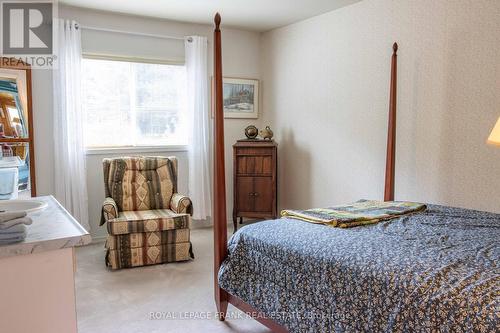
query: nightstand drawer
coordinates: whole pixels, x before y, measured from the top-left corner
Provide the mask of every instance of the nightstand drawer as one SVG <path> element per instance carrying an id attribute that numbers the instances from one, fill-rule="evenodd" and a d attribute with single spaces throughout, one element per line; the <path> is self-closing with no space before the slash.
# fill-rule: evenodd
<path id="1" fill-rule="evenodd" d="M 256 148 L 250 147 L 238 147 L 235 152 L 237 156 L 240 155 L 272 155 L 275 148 L 271 147 L 260 147 Z"/>
<path id="2" fill-rule="evenodd" d="M 247 175 L 271 176 L 273 171 L 273 160 L 272 156 L 236 156 L 236 176 Z"/>

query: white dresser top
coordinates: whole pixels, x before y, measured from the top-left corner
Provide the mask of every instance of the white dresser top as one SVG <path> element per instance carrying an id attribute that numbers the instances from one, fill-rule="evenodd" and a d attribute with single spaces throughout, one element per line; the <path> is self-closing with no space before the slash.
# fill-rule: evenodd
<path id="1" fill-rule="evenodd" d="M 53 196 L 44 196 L 33 198 L 42 201 L 47 202 L 48 206 L 43 210 L 27 214 L 33 221 L 32 225 L 27 226 L 28 232 L 26 239 L 21 242 L 0 246 L 0 258 L 4 257 L 29 254 L 89 244 L 91 242 L 91 238 L 88 232 L 65 210 Z"/>

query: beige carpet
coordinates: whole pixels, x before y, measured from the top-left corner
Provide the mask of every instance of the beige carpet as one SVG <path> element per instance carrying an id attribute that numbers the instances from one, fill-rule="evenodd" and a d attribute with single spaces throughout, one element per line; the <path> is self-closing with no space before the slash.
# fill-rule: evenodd
<path id="1" fill-rule="evenodd" d="M 196 259 L 189 262 L 177 263 L 111 271 L 105 268 L 103 243 L 77 248 L 77 263 L 76 286 L 78 323 L 79 333 L 112 333 L 195 332 L 205 333 L 212 332 L 241 332 L 270 333 L 268 329 L 252 319 L 247 318 L 230 305 L 228 315 L 235 317 L 222 322 L 215 319 L 215 304 L 213 298 L 213 245 L 212 228 L 192 229 L 192 241 Z M 152 312 L 159 319 L 151 319 Z"/>

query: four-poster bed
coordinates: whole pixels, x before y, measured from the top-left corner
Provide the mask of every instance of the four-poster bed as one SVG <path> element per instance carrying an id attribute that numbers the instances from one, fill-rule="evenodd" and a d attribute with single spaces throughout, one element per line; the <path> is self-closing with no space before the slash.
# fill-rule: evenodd
<path id="1" fill-rule="evenodd" d="M 275 332 L 386 331 L 414 331 L 440 329 L 457 332 L 463 323 L 469 328 L 493 329 L 497 323 L 495 317 L 495 288 L 500 282 L 500 277 L 493 261 L 499 257 L 500 250 L 495 245 L 500 236 L 500 215 L 455 208 L 432 205 L 424 212 L 387 221 L 368 227 L 357 227 L 343 230 L 291 219 L 265 221 L 242 228 L 227 242 L 227 229 L 224 154 L 224 142 L 220 14 L 215 15 L 214 47 L 215 138 L 214 179 L 214 279 L 215 299 L 220 320 L 224 320 L 229 302 Z M 384 201 L 392 201 L 394 197 L 396 123 L 397 43 L 393 47 L 391 76 Z"/>

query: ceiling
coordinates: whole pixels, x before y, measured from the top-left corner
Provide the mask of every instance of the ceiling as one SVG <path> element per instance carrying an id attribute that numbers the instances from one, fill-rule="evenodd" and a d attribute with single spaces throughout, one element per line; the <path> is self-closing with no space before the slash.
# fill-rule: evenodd
<path id="1" fill-rule="evenodd" d="M 266 31 L 297 22 L 362 0 L 227 0 L 60 0 L 59 3 L 80 7 L 136 15 L 203 24 L 212 24 L 214 14 L 220 11 L 223 25 L 255 31 Z"/>

